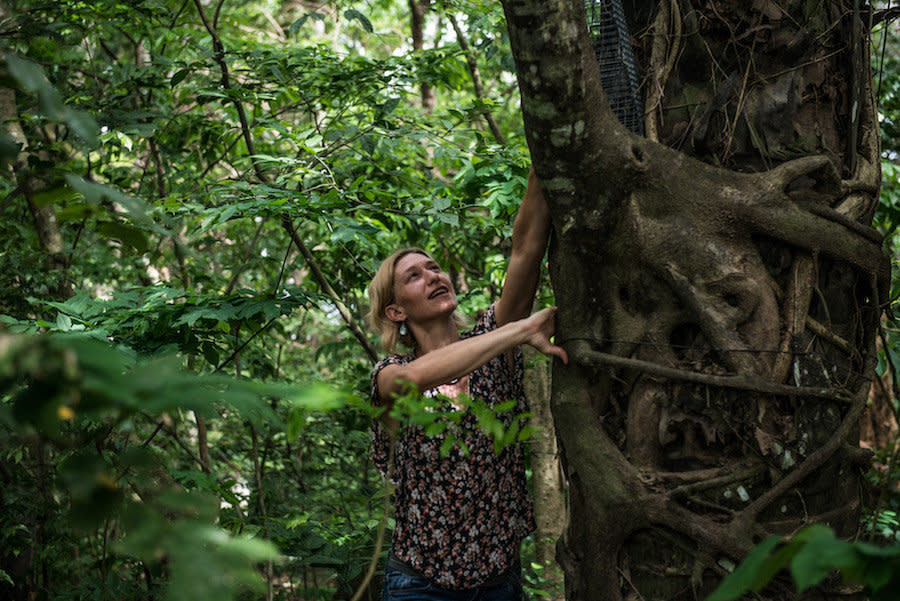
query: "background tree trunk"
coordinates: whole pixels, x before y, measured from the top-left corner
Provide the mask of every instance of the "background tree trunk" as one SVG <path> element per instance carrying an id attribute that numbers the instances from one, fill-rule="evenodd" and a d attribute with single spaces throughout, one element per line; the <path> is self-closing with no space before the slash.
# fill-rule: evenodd
<path id="1" fill-rule="evenodd" d="M 57 272 L 63 272 L 66 268 L 65 247 L 59 223 L 53 206 L 42 204 L 36 200 L 36 195 L 48 188 L 47 175 L 43 173 L 37 173 L 27 166 L 30 152 L 27 138 L 20 122 L 16 105 L 15 91 L 11 88 L 0 88 L 0 121 L 13 141 L 20 146 L 19 154 L 11 170 L 19 191 L 25 199 L 33 220 L 34 228 L 47 257 L 48 269 Z M 57 296 L 62 299 L 73 295 L 71 287 L 63 274 L 55 291 Z M 0 16 L 5 15 L 5 10 L 0 6 Z"/>
<path id="2" fill-rule="evenodd" d="M 573 361 L 554 370 L 552 406 L 569 485 L 570 522 L 561 556 L 569 599 L 696 599 L 708 594 L 726 571 L 768 532 L 788 534 L 811 522 L 827 522 L 845 537 L 856 533 L 860 509 L 860 471 L 870 459 L 858 446 L 858 425 L 872 373 L 878 319 L 888 295 L 890 268 L 871 220 L 879 190 L 879 140 L 868 62 L 867 20 L 854 2 L 715 1 L 632 3 L 630 25 L 645 76 L 648 136 L 661 142 L 634 136 L 619 124 L 605 100 L 580 0 L 506 0 L 504 4 L 519 80 L 525 124 L 535 166 L 553 211 L 555 232 L 550 271 L 559 307 L 557 335 Z M 776 580 L 761 599 L 795 599 L 792 584 Z M 842 590 L 813 591 L 811 599 L 836 598 Z"/>
<path id="3" fill-rule="evenodd" d="M 424 39 L 425 19 L 430 7 L 430 0 L 408 0 L 410 12 L 410 28 L 413 47 L 413 51 L 417 53 L 421 52 L 424 48 Z M 432 112 L 435 106 L 436 100 L 435 93 L 432 87 L 426 82 L 420 83 L 420 89 L 422 108 L 426 113 Z"/>
<path id="4" fill-rule="evenodd" d="M 550 600 L 560 599 L 563 588 L 562 575 L 555 559 L 556 543 L 564 529 L 566 518 L 564 484 L 561 473 L 555 431 L 549 402 L 551 390 L 550 364 L 530 347 L 524 347 L 526 366 L 524 387 L 533 415 L 531 422 L 536 431 L 531 440 L 530 450 L 533 479 L 533 492 L 537 527 L 535 532 L 536 560 L 543 568 L 543 575 L 549 586 Z"/>

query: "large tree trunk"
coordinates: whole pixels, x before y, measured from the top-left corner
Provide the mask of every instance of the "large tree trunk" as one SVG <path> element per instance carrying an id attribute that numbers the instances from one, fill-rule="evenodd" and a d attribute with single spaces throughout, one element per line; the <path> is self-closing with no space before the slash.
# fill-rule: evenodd
<path id="1" fill-rule="evenodd" d="M 551 273 L 558 304 L 558 334 L 573 361 L 554 370 L 552 406 L 570 488 L 570 524 L 562 546 L 568 599 L 698 599 L 710 592 L 725 572 L 767 533 L 790 533 L 810 522 L 827 522 L 848 537 L 856 532 L 860 508 L 860 470 L 870 459 L 858 447 L 857 425 L 872 374 L 875 335 L 891 274 L 878 234 L 870 226 L 879 187 L 879 149 L 864 22 L 852 1 L 699 0 L 638 6 L 630 17 L 647 89 L 648 139 L 634 136 L 619 124 L 605 100 L 580 0 L 504 0 L 532 157 L 554 215 Z M 794 599 L 793 587 L 777 580 L 760 598 Z M 832 598 L 839 593 L 822 589 L 809 598 Z"/>

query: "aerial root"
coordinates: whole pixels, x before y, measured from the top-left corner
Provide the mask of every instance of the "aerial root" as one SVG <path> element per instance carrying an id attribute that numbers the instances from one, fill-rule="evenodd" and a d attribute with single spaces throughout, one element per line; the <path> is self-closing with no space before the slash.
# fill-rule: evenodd
<path id="1" fill-rule="evenodd" d="M 669 263 L 664 266 L 664 270 L 667 275 L 673 290 L 683 303 L 698 316 L 698 324 L 708 338 L 719 350 L 719 354 L 727 367 L 738 374 L 747 375 L 759 374 L 764 372 L 760 363 L 757 359 L 747 352 L 746 346 L 739 336 L 728 327 L 727 322 L 714 310 L 709 302 L 708 295 L 697 289 L 684 274 L 679 271 L 675 265 Z"/>
<path id="2" fill-rule="evenodd" d="M 776 383 L 783 383 L 788 376 L 793 358 L 791 346 L 796 337 L 801 333 L 808 314 L 808 310 L 813 291 L 813 286 L 815 275 L 815 265 L 810 253 L 802 253 L 795 257 L 784 305 L 784 313 L 783 317 L 787 327 L 779 348 L 780 352 L 776 358 L 771 374 L 771 380 Z"/>
<path id="3" fill-rule="evenodd" d="M 843 226 L 852 232 L 880 246 L 883 241 L 883 236 L 874 228 L 860 223 L 849 218 L 842 213 L 830 207 L 817 204 L 805 204 L 804 208 L 814 215 L 827 219 Z"/>
<path id="4" fill-rule="evenodd" d="M 779 191 L 785 192 L 789 186 L 800 178 L 805 176 L 811 178 L 817 182 L 817 188 L 824 193 L 838 195 L 842 189 L 842 183 L 836 168 L 827 156 L 817 155 L 795 159 L 784 163 L 763 174 L 765 178 L 772 182 Z"/>
<path id="5" fill-rule="evenodd" d="M 740 470 L 735 470 L 723 476 L 680 486 L 669 492 L 669 496 L 673 498 L 680 498 L 698 492 L 705 490 L 748 480 L 761 474 L 767 469 L 763 463 Z"/>
<path id="6" fill-rule="evenodd" d="M 592 350 L 589 343 L 581 341 L 573 341 L 565 346 L 574 363 L 598 367 L 602 366 L 633 370 L 661 377 L 707 385 L 714 387 L 725 388 L 770 395 L 794 397 L 812 397 L 845 404 L 852 402 L 844 391 L 835 388 L 799 387 L 773 383 L 758 376 L 720 376 L 668 367 L 646 361 L 613 355 Z"/>
<path id="7" fill-rule="evenodd" d="M 754 521 L 760 512 L 822 465 L 832 456 L 841 445 L 851 429 L 858 421 L 866 405 L 867 395 L 867 385 L 862 391 L 856 394 L 850 409 L 839 426 L 825 444 L 821 446 L 792 471 L 775 483 L 772 487 L 746 507 L 736 519 L 748 521 Z"/>
<path id="8" fill-rule="evenodd" d="M 860 359 L 859 350 L 842 337 L 835 333 L 822 323 L 807 315 L 806 320 L 806 325 L 812 333 L 819 337 L 836 346 L 841 350 L 855 359 Z"/>
<path id="9" fill-rule="evenodd" d="M 873 194 L 877 194 L 880 189 L 880 183 L 866 180 L 853 179 L 855 180 L 843 180 L 841 183 L 841 187 L 842 197 L 853 193 L 863 192 Z"/>

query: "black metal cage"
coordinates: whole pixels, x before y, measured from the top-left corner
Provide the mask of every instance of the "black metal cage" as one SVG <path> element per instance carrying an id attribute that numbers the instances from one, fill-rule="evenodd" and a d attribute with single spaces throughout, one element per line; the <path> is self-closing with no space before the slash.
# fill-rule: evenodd
<path id="1" fill-rule="evenodd" d="M 637 68 L 621 0 L 584 0 L 590 37 L 600 66 L 602 85 L 610 106 L 622 124 L 633 132 L 643 136 L 643 105 L 639 87 L 639 81 Z"/>

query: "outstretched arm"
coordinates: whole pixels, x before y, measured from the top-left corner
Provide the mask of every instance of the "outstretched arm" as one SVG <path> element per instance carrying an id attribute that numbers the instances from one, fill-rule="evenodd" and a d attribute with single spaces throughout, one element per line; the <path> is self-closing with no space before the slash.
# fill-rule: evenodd
<path id="1" fill-rule="evenodd" d="M 532 167 L 529 173 L 527 187 L 513 226 L 512 251 L 503 288 L 496 307 L 496 319 L 499 326 L 527 317 L 531 312 L 535 294 L 539 281 L 541 261 L 544 255 L 550 231 L 550 214 L 538 180 Z"/>
<path id="2" fill-rule="evenodd" d="M 554 331 L 554 319 L 556 308 L 552 307 L 538 312 L 527 318 L 508 323 L 489 332 L 458 341 L 430 352 L 404 365 L 388 365 L 377 374 L 378 401 L 390 405 L 396 395 L 400 394 L 407 385 L 412 384 L 420 391 L 432 388 L 468 374 L 497 356 L 521 344 L 528 344 L 545 354 L 557 356 L 567 363 L 567 353 L 560 347 L 553 345 L 550 341 Z"/>

